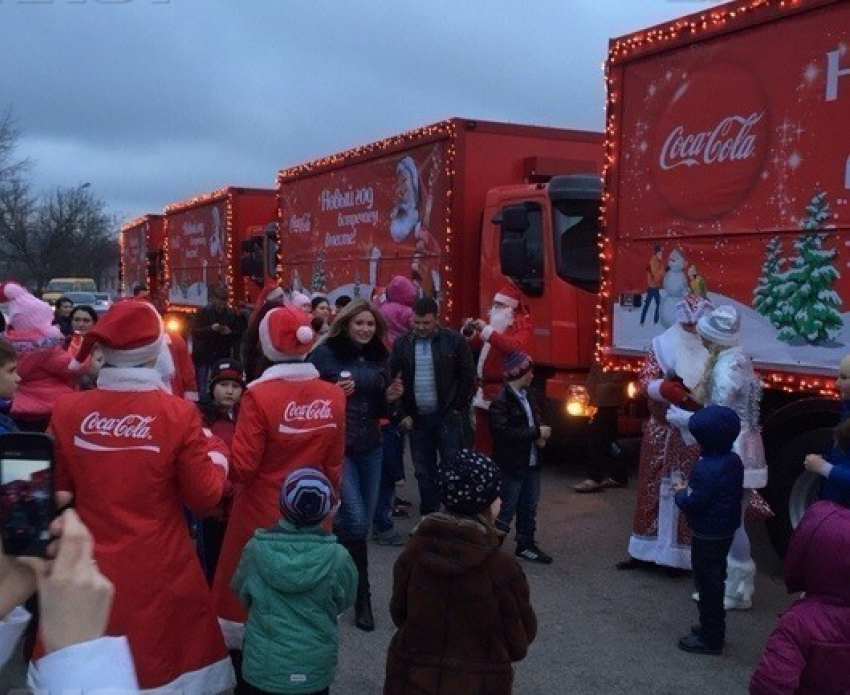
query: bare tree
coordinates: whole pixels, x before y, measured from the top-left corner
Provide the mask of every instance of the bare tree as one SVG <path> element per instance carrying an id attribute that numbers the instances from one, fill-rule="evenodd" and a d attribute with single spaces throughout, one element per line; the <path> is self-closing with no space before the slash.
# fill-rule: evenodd
<path id="1" fill-rule="evenodd" d="M 60 187 L 37 198 L 32 194 L 30 184 L 23 176 L 29 162 L 13 158 L 19 134 L 8 112 L 0 122 L 0 255 L 4 273 L 34 286 L 39 293 L 50 278 L 60 276 L 79 276 L 101 278 L 117 257 L 117 221 L 106 210 L 104 202 L 92 195 L 89 184 L 68 188 Z"/>

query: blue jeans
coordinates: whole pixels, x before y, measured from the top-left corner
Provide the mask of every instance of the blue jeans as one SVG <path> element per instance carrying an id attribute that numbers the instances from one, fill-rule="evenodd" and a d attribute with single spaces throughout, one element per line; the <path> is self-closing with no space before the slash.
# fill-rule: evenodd
<path id="1" fill-rule="evenodd" d="M 641 313 L 640 324 L 643 325 L 651 302 L 654 300 L 655 304 L 654 323 L 658 323 L 659 319 L 660 301 L 660 289 L 648 287 L 646 293 L 646 299 Z"/>
<path id="2" fill-rule="evenodd" d="M 405 478 L 403 458 L 404 454 L 404 439 L 405 433 L 399 429 L 398 425 L 390 423 L 383 427 L 383 446 L 381 478 L 375 513 L 373 521 L 375 529 L 379 532 L 385 532 L 391 530 L 394 526 L 392 518 L 393 504 L 395 497 L 396 482 Z"/>
<path id="3" fill-rule="evenodd" d="M 410 441 L 412 460 L 420 494 L 420 511 L 423 516 L 441 509 L 437 483 L 437 454 L 442 462 L 447 460 L 462 447 L 463 437 L 462 415 L 455 413 L 450 413 L 444 416 L 436 413 L 427 415 L 419 415 L 414 422 L 414 427 L 410 432 Z"/>
<path id="4" fill-rule="evenodd" d="M 536 512 L 540 497 L 540 467 L 526 468 L 520 475 L 514 476 L 503 474 L 501 492 L 501 508 L 495 523 L 496 529 L 506 534 L 509 533 L 514 516 L 516 516 L 516 541 L 530 541 L 534 539 L 536 528 Z"/>
<path id="5" fill-rule="evenodd" d="M 334 519 L 334 531 L 341 541 L 352 541 L 363 540 L 367 538 L 371 521 L 374 517 L 380 483 L 383 448 L 379 446 L 363 452 L 348 452 L 344 455 L 340 494 L 341 503 Z"/>

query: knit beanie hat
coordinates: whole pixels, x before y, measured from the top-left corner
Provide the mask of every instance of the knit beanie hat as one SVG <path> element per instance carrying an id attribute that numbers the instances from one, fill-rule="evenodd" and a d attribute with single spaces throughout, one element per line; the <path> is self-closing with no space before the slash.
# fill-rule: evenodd
<path id="1" fill-rule="evenodd" d="M 219 360 L 212 365 L 210 372 L 210 378 L 209 391 L 211 395 L 216 384 L 222 381 L 233 381 L 237 383 L 244 389 L 246 384 L 244 370 L 241 364 L 237 361 L 229 358 Z"/>
<path id="2" fill-rule="evenodd" d="M 299 291 L 295 290 L 291 293 L 289 302 L 286 303 L 304 311 L 311 311 L 312 306 L 310 297 Z"/>
<path id="3" fill-rule="evenodd" d="M 697 331 L 701 337 L 717 345 L 728 347 L 737 345 L 741 321 L 738 313 L 731 305 L 721 305 L 708 314 L 702 316 L 697 323 Z"/>
<path id="4" fill-rule="evenodd" d="M 530 356 L 523 352 L 519 351 L 513 351 L 503 361 L 503 378 L 507 381 L 514 381 L 519 379 L 533 369 L 534 364 Z"/>
<path id="5" fill-rule="evenodd" d="M 259 336 L 263 353 L 271 362 L 279 362 L 301 360 L 305 358 L 312 345 L 315 335 L 310 325 L 311 315 L 299 308 L 291 304 L 270 310 L 262 319 L 259 329 Z"/>
<path id="6" fill-rule="evenodd" d="M 298 526 L 314 525 L 320 522 L 330 513 L 334 503 L 334 493 L 330 482 L 321 471 L 311 468 L 301 468 L 290 473 L 286 478 L 280 493 L 279 502 L 282 515 L 289 521 Z"/>
<path id="7" fill-rule="evenodd" d="M 439 496 L 447 511 L 469 515 L 473 515 L 486 510 L 500 494 L 501 476 L 498 467 L 488 456 L 472 450 L 462 449 L 438 466 L 437 477 Z"/>
<path id="8" fill-rule="evenodd" d="M 54 312 L 50 305 L 34 296 L 19 284 L 11 282 L 7 282 L 0 286 L 0 302 L 8 302 L 9 319 L 8 324 L 17 331 L 34 331 L 44 337 L 51 338 L 61 337 L 61 332 L 58 327 L 52 325 L 54 318 Z"/>

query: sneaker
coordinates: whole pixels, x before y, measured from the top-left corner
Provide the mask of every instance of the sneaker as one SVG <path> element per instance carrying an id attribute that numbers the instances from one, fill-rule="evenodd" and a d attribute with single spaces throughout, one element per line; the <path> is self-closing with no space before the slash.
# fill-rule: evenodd
<path id="1" fill-rule="evenodd" d="M 385 546 L 401 546 L 405 544 L 406 540 L 403 535 L 393 528 L 392 528 L 385 531 L 373 533 L 373 539 L 378 545 Z"/>
<path id="2" fill-rule="evenodd" d="M 701 636 L 691 632 L 678 640 L 678 647 L 682 650 L 691 653 L 709 655 L 721 655 L 723 651 L 723 646 L 711 647 L 703 641 Z"/>
<path id="3" fill-rule="evenodd" d="M 553 558 L 542 550 L 533 542 L 526 544 L 518 545 L 515 553 L 516 557 L 526 560 L 530 562 L 535 562 L 543 564 L 552 564 Z"/>

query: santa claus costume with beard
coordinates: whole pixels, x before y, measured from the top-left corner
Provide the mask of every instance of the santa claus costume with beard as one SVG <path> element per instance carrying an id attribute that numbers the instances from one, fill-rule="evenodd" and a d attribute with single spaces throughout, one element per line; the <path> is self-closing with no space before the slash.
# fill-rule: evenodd
<path id="1" fill-rule="evenodd" d="M 688 479 L 699 454 L 699 447 L 694 443 L 686 444 L 678 428 L 668 423 L 665 417 L 671 402 L 665 397 L 669 384 L 680 380 L 685 389 L 692 390 L 701 380 L 708 358 L 708 353 L 694 327 L 699 318 L 713 308 L 708 301 L 694 295 L 690 295 L 677 304 L 675 324 L 653 339 L 640 374 L 640 380 L 649 397 L 650 417 L 646 424 L 641 445 L 633 528 L 628 547 L 629 556 L 636 560 L 682 569 L 691 569 L 691 534 L 685 516 L 679 514 L 670 489 L 672 471 L 681 471 L 684 480 Z M 621 568 L 633 566 L 627 561 Z"/>
<path id="2" fill-rule="evenodd" d="M 474 449 L 491 456 L 493 447 L 487 414 L 492 400 L 497 396 L 503 385 L 503 361 L 511 352 L 529 352 L 533 335 L 533 321 L 527 310 L 522 304 L 519 290 L 510 284 L 501 288 L 494 296 L 494 305 L 489 312 L 489 324 L 470 338 L 470 346 L 473 351 L 480 350 L 477 368 L 479 386 L 473 398 L 473 404 L 475 419 L 475 434 Z"/>

